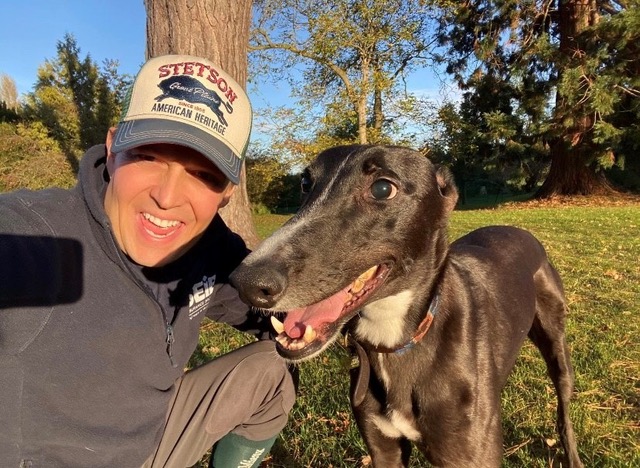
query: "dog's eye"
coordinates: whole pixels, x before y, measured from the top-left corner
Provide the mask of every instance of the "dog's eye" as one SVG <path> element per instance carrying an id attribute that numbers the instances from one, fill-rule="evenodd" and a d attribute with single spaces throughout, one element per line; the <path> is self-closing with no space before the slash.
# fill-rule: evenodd
<path id="1" fill-rule="evenodd" d="M 386 179 L 378 179 L 371 185 L 370 190 L 372 197 L 377 200 L 382 200 L 391 199 L 395 197 L 398 191 L 396 186 L 393 183 Z"/>
<path id="2" fill-rule="evenodd" d="M 309 175 L 307 174 L 303 174 L 301 178 L 301 191 L 303 194 L 307 194 L 311 191 L 313 183 Z"/>

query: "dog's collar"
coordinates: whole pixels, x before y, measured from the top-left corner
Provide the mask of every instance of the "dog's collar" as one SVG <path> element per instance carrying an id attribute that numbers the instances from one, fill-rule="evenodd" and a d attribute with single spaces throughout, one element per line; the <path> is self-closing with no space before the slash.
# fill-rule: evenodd
<path id="1" fill-rule="evenodd" d="M 432 324 L 434 317 L 438 311 L 439 301 L 439 294 L 436 293 L 429 306 L 426 316 L 419 325 L 413 337 L 408 342 L 401 346 L 393 348 L 389 348 L 381 346 L 376 346 L 371 348 L 373 351 L 381 353 L 388 353 L 403 354 L 412 348 L 425 336 Z"/>

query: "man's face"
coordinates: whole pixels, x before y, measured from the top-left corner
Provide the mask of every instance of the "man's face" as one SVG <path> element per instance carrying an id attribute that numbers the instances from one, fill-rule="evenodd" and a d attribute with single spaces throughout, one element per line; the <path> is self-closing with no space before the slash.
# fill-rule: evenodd
<path id="1" fill-rule="evenodd" d="M 197 151 L 185 147 L 168 144 L 157 144 L 143 146 L 119 153 L 110 153 L 113 130 L 107 136 L 107 167 L 110 178 L 104 202 L 104 206 L 111 223 L 114 235 L 121 249 L 136 263 L 150 267 L 162 266 L 180 257 L 200 238 L 220 208 L 226 204 L 235 188 L 218 168 Z"/>

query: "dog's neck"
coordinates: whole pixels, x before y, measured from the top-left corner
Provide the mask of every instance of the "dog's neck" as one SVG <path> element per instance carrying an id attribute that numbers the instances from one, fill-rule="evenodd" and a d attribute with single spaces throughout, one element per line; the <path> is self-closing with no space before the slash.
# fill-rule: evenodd
<path id="1" fill-rule="evenodd" d="M 417 328 L 411 339 L 407 342 L 396 347 L 387 347 L 379 345 L 376 346 L 368 344 L 365 346 L 370 350 L 376 352 L 390 354 L 388 353 L 403 354 L 415 346 L 427 334 L 438 311 L 440 298 L 439 294 L 436 292 L 430 303 L 428 310 L 424 318 Z"/>

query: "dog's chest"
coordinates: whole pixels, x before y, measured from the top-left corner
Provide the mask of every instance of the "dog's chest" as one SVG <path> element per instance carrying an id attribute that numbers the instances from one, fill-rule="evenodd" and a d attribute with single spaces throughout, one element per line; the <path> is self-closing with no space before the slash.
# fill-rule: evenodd
<path id="1" fill-rule="evenodd" d="M 362 341 L 377 345 L 392 347 L 401 342 L 404 336 L 406 324 L 406 318 L 415 295 L 413 291 L 408 289 L 396 294 L 379 300 L 364 307 L 356 326 L 355 335 Z"/>
<path id="2" fill-rule="evenodd" d="M 399 438 L 404 437 L 415 442 L 422 439 L 412 412 L 411 397 L 411 390 L 407 388 L 398 388 L 396 376 L 386 362 L 386 356 L 378 353 L 375 363 L 371 363 L 374 371 L 377 375 L 384 388 L 386 395 L 386 403 L 382 412 L 373 414 L 370 419 L 378 428 L 385 435 L 392 438 Z"/>

